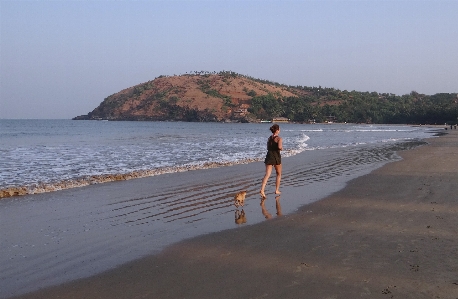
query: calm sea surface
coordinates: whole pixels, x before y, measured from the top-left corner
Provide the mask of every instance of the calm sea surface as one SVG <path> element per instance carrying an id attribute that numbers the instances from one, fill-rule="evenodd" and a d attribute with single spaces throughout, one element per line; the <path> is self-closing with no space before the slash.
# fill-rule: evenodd
<path id="1" fill-rule="evenodd" d="M 101 182 L 99 178 L 117 174 L 126 175 L 133 174 L 138 177 L 196 169 L 208 168 L 217 165 L 228 165 L 263 160 L 265 153 L 266 138 L 270 135 L 269 124 L 201 123 L 167 122 L 122 122 L 55 120 L 0 120 L 0 190 L 13 187 L 25 187 L 32 193 L 66 189 Z M 283 156 L 290 156 L 308 150 L 317 150 L 329 148 L 340 148 L 364 144 L 385 143 L 429 137 L 433 135 L 434 129 L 423 127 L 380 125 L 328 124 L 281 124 L 281 135 L 284 139 L 284 149 Z"/>

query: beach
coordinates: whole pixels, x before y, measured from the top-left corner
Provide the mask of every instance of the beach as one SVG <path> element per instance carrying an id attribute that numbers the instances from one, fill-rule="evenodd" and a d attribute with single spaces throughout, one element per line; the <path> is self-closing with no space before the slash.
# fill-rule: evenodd
<path id="1" fill-rule="evenodd" d="M 232 218 L 233 228 L 211 233 L 200 231 L 203 235 L 180 241 L 139 259 L 118 265 L 102 273 L 42 289 L 16 298 L 281 298 L 458 298 L 457 230 L 458 224 L 455 214 L 458 210 L 456 199 L 458 133 L 451 129 L 446 135 L 426 140 L 428 144 L 398 153 L 403 159 L 383 166 L 371 172 L 369 168 L 362 167 L 358 174 L 322 169 L 323 186 L 308 188 L 300 177 L 308 177 L 297 168 L 290 176 L 286 175 L 280 199 L 270 192 L 263 203 L 256 193 L 258 185 L 252 184 L 260 170 L 251 164 L 228 167 L 218 175 L 218 170 L 207 170 L 195 176 L 210 181 L 216 177 L 221 181 L 233 182 L 235 176 L 244 177 L 231 191 L 248 187 L 247 223 L 255 217 L 264 217 L 269 219 L 250 225 L 235 225 L 232 211 L 219 216 L 225 219 L 215 223 L 216 227 Z M 225 205 L 231 205 L 231 194 L 221 195 L 218 190 L 229 188 L 222 183 L 212 186 L 212 195 L 200 195 L 205 199 L 218 193 Z M 122 182 L 96 188 L 103 195 L 112 187 L 121 199 L 126 189 Z M 124 183 L 134 188 L 150 182 L 147 178 Z M 95 245 L 96 249 L 111 244 L 124 241 L 106 239 Z M 290 202 L 304 197 L 303 206 L 296 211 Z M 285 170 L 289 164 L 291 169 L 299 166 L 293 158 L 285 161 Z M 353 159 L 338 159 L 344 169 Z M 78 192 L 95 192 L 92 187 Z M 186 191 L 181 189 L 175 187 L 177 193 Z M 350 177 L 349 181 L 342 180 L 341 177 Z M 329 150 L 330 157 L 336 154 Z M 353 154 L 361 156 L 355 149 Z M 108 255 L 114 252 L 106 249 Z M 45 258 L 39 262 L 45 264 Z"/>

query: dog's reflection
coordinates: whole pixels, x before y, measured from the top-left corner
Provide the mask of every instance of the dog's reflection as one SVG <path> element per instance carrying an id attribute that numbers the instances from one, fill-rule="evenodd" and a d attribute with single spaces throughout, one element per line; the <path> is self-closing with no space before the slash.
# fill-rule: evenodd
<path id="1" fill-rule="evenodd" d="M 237 209 L 235 212 L 235 223 L 238 224 L 242 224 L 246 223 L 247 219 L 246 220 L 246 215 L 243 209 L 240 211 Z"/>
<path id="2" fill-rule="evenodd" d="M 267 219 L 271 219 L 272 217 L 272 216 L 266 208 L 265 206 L 265 202 L 266 198 L 262 198 L 261 201 L 260 206 L 261 204 L 261 211 L 265 218 Z M 275 198 L 276 202 L 276 215 L 281 217 L 282 213 L 280 201 L 280 196 L 276 196 Z"/>

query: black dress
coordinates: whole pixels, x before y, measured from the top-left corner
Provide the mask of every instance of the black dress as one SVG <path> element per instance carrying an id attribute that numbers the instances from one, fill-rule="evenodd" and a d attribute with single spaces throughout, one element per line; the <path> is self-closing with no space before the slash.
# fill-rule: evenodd
<path id="1" fill-rule="evenodd" d="M 279 148 L 277 142 L 275 142 L 275 138 L 272 136 L 270 136 L 267 143 L 267 148 L 268 150 L 264 163 L 268 165 L 280 165 L 281 163 L 281 157 Z"/>

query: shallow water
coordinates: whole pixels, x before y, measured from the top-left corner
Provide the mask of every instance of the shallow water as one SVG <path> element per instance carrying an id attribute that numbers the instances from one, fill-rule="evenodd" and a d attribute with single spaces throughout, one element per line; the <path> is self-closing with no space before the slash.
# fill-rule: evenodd
<path id="1" fill-rule="evenodd" d="M 414 141 L 399 143 L 379 143 L 370 145 L 309 151 L 283 159 L 282 195 L 276 199 L 273 193 L 273 175 L 266 188 L 267 198 L 263 203 L 258 195 L 260 180 L 265 169 L 262 162 L 212 169 L 166 174 L 154 177 L 96 185 L 50 193 L 4 199 L 0 201 L 0 222 L 2 229 L 2 238 L 0 246 L 2 270 L 0 274 L 0 297 L 2 298 L 96 274 L 141 257 L 159 252 L 166 246 L 184 239 L 207 233 L 259 223 L 267 219 L 286 216 L 307 204 L 320 199 L 344 187 L 349 180 L 364 174 L 388 162 L 399 159 L 395 151 L 416 146 L 421 143 Z M 243 209 L 246 216 L 246 223 L 241 225 L 235 223 L 236 212 L 242 210 L 234 208 L 233 195 L 242 190 L 248 191 Z"/>
<path id="2" fill-rule="evenodd" d="M 118 122 L 96 121 L 46 120 L 0 120 L 0 197 L 15 194 L 34 194 L 84 186 L 92 184 L 186 171 L 190 169 L 204 169 L 226 165 L 231 165 L 263 160 L 265 153 L 265 142 L 270 133 L 268 124 L 196 123 L 166 122 Z M 425 127 L 339 124 L 325 125 L 281 124 L 281 135 L 284 139 L 284 157 L 292 156 L 307 150 L 317 150 L 329 148 L 341 148 L 365 144 L 389 143 L 432 136 L 433 130 Z"/>

